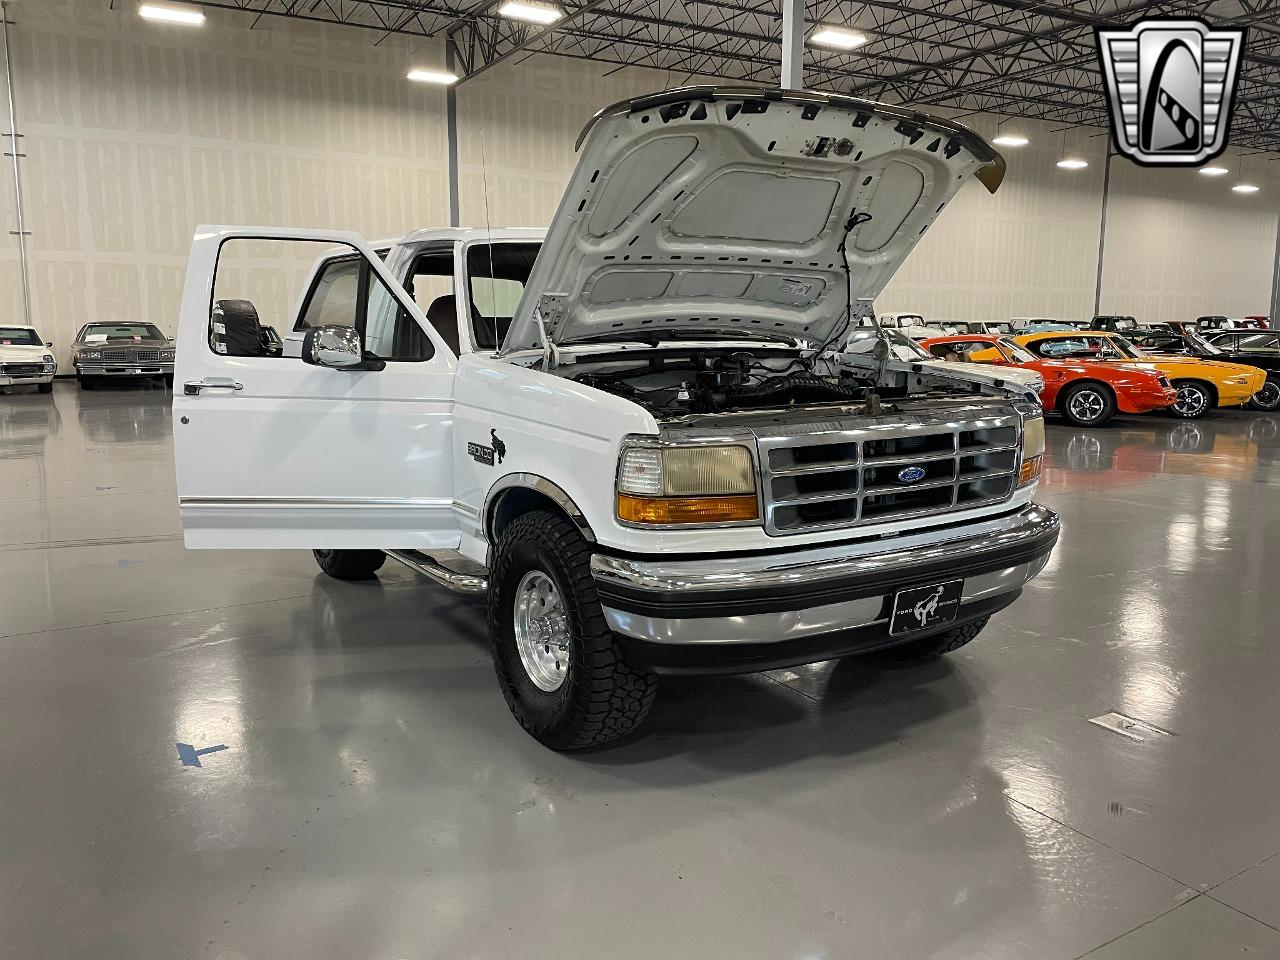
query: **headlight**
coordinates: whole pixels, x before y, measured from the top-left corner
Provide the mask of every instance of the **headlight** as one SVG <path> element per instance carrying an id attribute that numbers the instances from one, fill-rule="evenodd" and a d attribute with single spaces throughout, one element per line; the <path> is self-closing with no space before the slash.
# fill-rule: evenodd
<path id="1" fill-rule="evenodd" d="M 160 351 L 159 358 L 161 362 L 171 362 L 175 359 L 175 354 L 174 350 Z"/>
<path id="2" fill-rule="evenodd" d="M 622 521 L 645 524 L 696 524 L 755 521 L 759 519 L 754 469 L 750 451 L 742 446 L 662 447 L 638 445 L 623 448 L 617 475 L 617 516 Z"/>
<path id="3" fill-rule="evenodd" d="M 51 355 L 45 354 L 42 359 L 45 364 L 51 364 L 55 362 L 55 358 Z"/>
<path id="4" fill-rule="evenodd" d="M 100 360 L 102 355 L 100 351 L 82 351 L 76 355 L 78 359 L 87 360 Z"/>
<path id="5" fill-rule="evenodd" d="M 1023 424 L 1021 469 L 1018 486 L 1025 486 L 1037 480 L 1040 476 L 1042 459 L 1045 449 L 1045 433 L 1044 420 L 1042 417 L 1024 420 Z"/>

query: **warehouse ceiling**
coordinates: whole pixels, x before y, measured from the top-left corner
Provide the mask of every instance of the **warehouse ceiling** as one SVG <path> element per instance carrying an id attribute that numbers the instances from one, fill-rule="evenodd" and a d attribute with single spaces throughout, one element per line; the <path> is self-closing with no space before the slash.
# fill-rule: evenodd
<path id="1" fill-rule="evenodd" d="M 1108 121 L 1094 38 L 1096 25 L 1125 25 L 1141 16 L 1198 16 L 1218 27 L 1248 27 L 1230 143 L 1236 147 L 1280 151 L 1280 0 L 1223 0 L 1147 3 L 1119 0 L 1038 3 L 1033 0 L 807 0 L 807 23 L 840 25 L 867 34 L 868 42 L 848 52 L 806 48 L 806 86 L 900 104 L 939 106 L 1102 127 Z M 448 38 L 462 81 L 504 61 L 542 52 L 614 65 L 633 65 L 671 71 L 673 86 L 696 74 L 777 84 L 781 54 L 781 0 L 558 0 L 564 16 L 549 27 L 531 25 L 499 16 L 497 0 L 205 0 L 203 6 L 237 9 L 260 15 L 337 22 L 388 34 Z"/>

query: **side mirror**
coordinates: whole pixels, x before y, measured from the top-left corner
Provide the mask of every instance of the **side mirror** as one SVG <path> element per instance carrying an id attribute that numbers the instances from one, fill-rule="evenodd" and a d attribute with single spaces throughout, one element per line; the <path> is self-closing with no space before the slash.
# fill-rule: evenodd
<path id="1" fill-rule="evenodd" d="M 339 326 L 320 326 L 308 330 L 304 337 L 300 355 L 304 362 L 313 365 L 337 369 L 356 370 L 382 370 L 386 364 L 377 358 L 365 358 L 361 336 L 355 328 Z"/>
<path id="2" fill-rule="evenodd" d="M 52 348 L 53 346 L 53 341 L 46 341 L 44 345 L 48 348 Z"/>

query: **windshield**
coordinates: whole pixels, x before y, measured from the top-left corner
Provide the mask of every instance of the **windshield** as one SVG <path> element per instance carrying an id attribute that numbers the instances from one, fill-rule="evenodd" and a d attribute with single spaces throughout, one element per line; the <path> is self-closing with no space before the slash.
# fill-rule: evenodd
<path id="1" fill-rule="evenodd" d="M 1188 332 L 1185 336 L 1186 340 L 1200 350 L 1209 354 L 1221 354 L 1223 350 L 1210 342 L 1198 333 L 1192 332 Z"/>
<path id="2" fill-rule="evenodd" d="M 1252 334 L 1254 335 L 1245 336 L 1240 339 L 1238 345 L 1238 349 L 1245 350 L 1252 350 L 1274 348 L 1277 342 L 1275 334 Z"/>
<path id="3" fill-rule="evenodd" d="M 1037 343 L 1036 348 L 1041 355 L 1048 358 L 1070 357 L 1074 358 L 1106 360 L 1111 359 L 1142 359 L 1146 356 L 1122 336 L 1112 335 L 1085 335 L 1050 339 Z"/>
<path id="4" fill-rule="evenodd" d="M 931 360 L 935 359 L 914 341 L 897 329 L 889 328 L 882 328 L 887 338 L 892 344 L 893 353 L 896 359 L 907 361 L 918 360 Z M 844 352 L 855 353 L 866 353 L 872 350 L 877 339 L 875 328 L 868 326 L 857 326 L 850 328 Z"/>
<path id="5" fill-rule="evenodd" d="M 166 340 L 164 334 L 153 324 L 90 324 L 84 328 L 81 338 L 84 342 L 98 342 L 148 340 Z"/>
<path id="6" fill-rule="evenodd" d="M 998 342 L 999 346 L 1008 358 L 1015 362 L 1021 363 L 1032 362 L 1037 358 L 1031 352 L 1007 338 L 1001 338 Z"/>
<path id="7" fill-rule="evenodd" d="M 476 243 L 468 248 L 466 260 L 472 319 L 472 336 L 476 349 L 494 349 L 504 340 L 541 245 L 537 242 L 499 242 L 494 244 Z"/>
<path id="8" fill-rule="evenodd" d="M 0 327 L 0 345 L 26 345 L 43 346 L 42 342 L 34 329 L 21 327 Z"/>

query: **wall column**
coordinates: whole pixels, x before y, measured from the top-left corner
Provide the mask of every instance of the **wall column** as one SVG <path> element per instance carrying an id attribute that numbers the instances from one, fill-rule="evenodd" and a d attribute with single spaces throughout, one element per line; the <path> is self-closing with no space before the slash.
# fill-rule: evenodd
<path id="1" fill-rule="evenodd" d="M 27 246 L 26 239 L 30 232 L 25 223 L 21 160 L 26 156 L 19 146 L 22 135 L 18 132 L 17 106 L 9 31 L 9 8 L 5 0 L 0 0 L 0 51 L 2 55 L 7 96 L 8 126 L 7 136 L 9 143 L 5 156 L 11 160 L 16 219 L 15 228 L 8 232 L 17 237 L 24 316 L 26 325 L 33 325 Z"/>
<path id="2" fill-rule="evenodd" d="M 781 0 L 783 18 L 781 86 L 786 89 L 803 89 L 803 62 L 805 23 L 805 0 Z"/>

